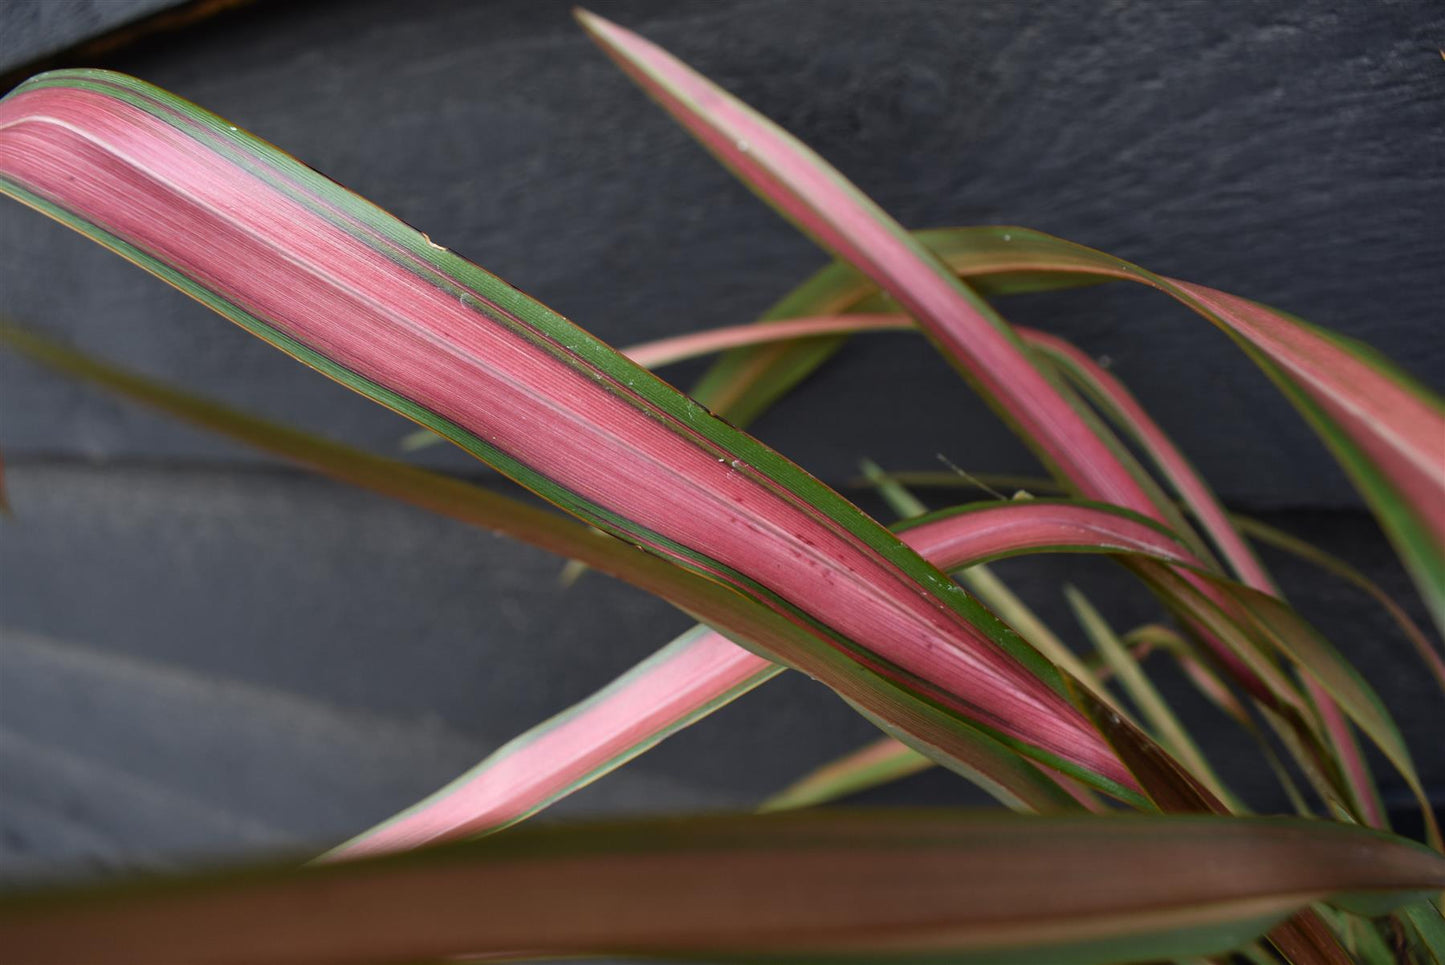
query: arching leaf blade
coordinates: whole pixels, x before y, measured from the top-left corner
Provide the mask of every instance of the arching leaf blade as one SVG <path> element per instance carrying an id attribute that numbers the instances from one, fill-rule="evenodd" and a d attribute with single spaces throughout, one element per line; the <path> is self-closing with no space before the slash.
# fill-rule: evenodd
<path id="1" fill-rule="evenodd" d="M 813 770 L 767 799 L 760 807 L 761 811 L 801 809 L 827 803 L 866 790 L 896 781 L 931 768 L 934 762 L 891 737 L 883 737 L 847 755 Z"/>
<path id="2" fill-rule="evenodd" d="M 735 593 L 568 519 L 453 478 L 380 457 L 233 410 L 215 402 L 115 367 L 20 329 L 0 325 L 0 343 L 44 364 L 180 419 L 347 482 L 574 559 L 639 586 L 722 628 L 724 633 L 692 631 L 589 700 L 528 732 L 404 815 L 361 837 L 346 853 L 408 846 L 442 837 L 499 830 L 622 765 L 652 745 L 768 679 L 782 668 L 775 662 L 736 645 L 723 633 L 784 645 L 799 629 Z M 947 731 L 949 738 L 930 745 L 934 760 L 988 784 L 1013 806 L 1049 812 L 1070 806 L 1058 787 L 993 738 L 971 728 L 950 725 L 933 710 L 894 691 L 891 698 L 898 710 Z"/>
<path id="3" fill-rule="evenodd" d="M 600 17 L 579 10 L 578 19 L 608 55 L 746 185 L 826 249 L 839 255 L 886 290 L 921 326 L 992 407 L 1046 463 L 1083 496 L 1149 513 L 1149 498 L 1060 393 L 1060 387 L 1030 361 L 1012 328 L 924 247 L 829 164 L 790 135 L 652 43 Z"/>
<path id="4" fill-rule="evenodd" d="M 1241 533 L 1263 544 L 1283 551 L 1312 564 L 1357 587 L 1376 601 L 1410 642 L 1441 687 L 1445 691 L 1445 660 L 1422 630 L 1402 607 L 1378 584 L 1342 559 L 1302 539 L 1250 516 L 1231 514 L 1231 521 Z"/>
<path id="5" fill-rule="evenodd" d="M 1010 707 L 1029 692 L 1055 709 L 1045 733 L 1029 735 L 1049 762 L 1082 752 L 1089 760 L 1063 763 L 1126 785 L 1129 778 L 1065 698 L 1058 674 L 967 594 L 844 499 L 754 439 L 728 425 L 559 316 L 290 158 L 184 101 L 122 75 L 84 71 L 44 75 L 0 101 L 0 188 L 107 245 L 317 370 L 437 431 L 584 521 L 766 607 L 792 626 L 781 660 L 816 673 L 854 702 L 897 710 L 897 703 L 867 692 L 873 680 L 886 680 L 965 724 L 982 711 L 990 728 L 1012 729 Z"/>
<path id="6" fill-rule="evenodd" d="M 1195 741 L 1150 680 L 1140 664 L 1097 609 L 1073 586 L 1065 586 L 1065 595 L 1079 622 L 1148 725 L 1153 736 L 1185 767 L 1234 812 L 1243 813 L 1243 806 L 1218 776 Z"/>
<path id="7" fill-rule="evenodd" d="M 289 965 L 311 960 L 365 963 L 509 952 L 527 957 L 582 953 L 818 962 L 1008 962 L 1084 965 L 1217 954 L 1244 944 L 1309 902 L 1344 893 L 1398 898 L 1445 883 L 1445 858 L 1408 841 L 1352 827 L 1291 819 L 1144 817 L 1022 818 L 1004 814 L 937 811 L 811 812 L 527 829 L 479 841 L 330 866 L 255 871 L 0 900 L 0 955 L 38 965 L 83 960 L 102 965 L 185 962 L 201 965 Z"/>
<path id="8" fill-rule="evenodd" d="M 687 633 L 595 695 L 520 736 L 432 796 L 338 848 L 331 856 L 346 858 L 460 836 L 494 833 L 629 761 L 659 741 L 774 676 L 776 666 L 700 627 Z M 902 537 L 927 559 L 950 571 L 1022 552 L 1147 553 L 1169 560 L 1187 560 L 1187 553 L 1153 522 L 1113 507 L 1044 500 L 1016 503 L 988 503 L 946 511 L 908 524 Z M 1071 802 L 1053 781 L 983 733 L 972 734 L 971 757 L 953 749 L 953 768 L 1015 808 L 1048 812 L 1073 809 Z M 946 755 L 922 745 L 912 752 L 936 762 Z M 886 728 L 888 723 L 862 706 L 858 708 Z"/>

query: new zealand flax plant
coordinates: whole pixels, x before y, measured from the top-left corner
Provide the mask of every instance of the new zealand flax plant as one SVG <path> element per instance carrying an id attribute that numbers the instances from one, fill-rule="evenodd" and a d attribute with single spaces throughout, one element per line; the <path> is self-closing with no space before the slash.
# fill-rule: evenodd
<path id="1" fill-rule="evenodd" d="M 1438 628 L 1445 626 L 1445 405 L 1371 350 L 1274 309 L 1023 228 L 979 227 L 908 233 L 807 148 L 646 40 L 585 12 L 581 24 L 619 65 L 761 197 L 838 259 L 751 323 L 619 351 L 273 147 L 193 105 L 132 77 L 88 69 L 38 75 L 0 101 L 0 189 L 124 256 L 304 363 L 457 445 L 563 511 L 548 511 L 461 481 L 264 421 L 107 365 L 9 324 L 0 333 L 6 347 L 118 394 L 334 477 L 532 544 L 655 593 L 699 623 L 596 695 L 516 739 L 433 796 L 316 860 L 179 878 L 0 897 L 0 957 L 12 962 L 369 963 L 614 954 L 716 961 L 1068 963 L 1250 959 L 1253 963 L 1445 962 L 1445 857 L 1425 792 L 1387 707 L 1322 634 L 1290 608 L 1244 537 L 1280 544 L 1364 585 L 1385 605 L 1444 688 L 1445 661 L 1424 631 L 1347 564 L 1228 512 L 1121 383 L 1077 349 L 1049 334 L 1013 328 L 995 311 L 992 296 L 1120 280 L 1152 287 L 1223 330 L 1290 400 L 1350 475 L 1409 570 Z M 1037 455 L 1051 478 L 1029 486 L 1031 498 L 997 499 L 924 515 L 905 478 L 868 466 L 867 477 L 904 521 L 885 526 L 742 429 L 858 332 L 917 327 Z M 820 680 L 884 731 L 880 741 L 801 779 L 752 813 L 507 829 L 789 667 Z M 1090 650 L 1071 650 L 985 566 L 999 557 L 1049 552 L 1108 554 L 1160 602 L 1163 621 L 1117 633 L 1077 591 L 1067 591 Z M 1298 814 L 1251 815 L 1216 773 L 1147 675 L 1149 653 L 1178 664 L 1218 708 L 1256 739 Z M 1008 811 L 815 808 L 848 793 L 937 764 L 987 789 Z M 1427 842 L 1391 833 L 1358 737 L 1363 736 L 1419 798 Z M 725 351 L 689 396 L 650 373 L 650 366 Z"/>

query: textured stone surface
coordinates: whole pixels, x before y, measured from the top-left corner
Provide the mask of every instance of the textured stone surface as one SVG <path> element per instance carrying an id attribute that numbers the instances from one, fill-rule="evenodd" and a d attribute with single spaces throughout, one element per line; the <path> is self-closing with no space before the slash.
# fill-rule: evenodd
<path id="1" fill-rule="evenodd" d="M 175 6 L 176 0 L 44 0 L 7 0 L 0 7 L 0 72 L 7 72 L 22 65 L 56 53 L 66 47 L 83 41 L 141 18 Z"/>
<path id="2" fill-rule="evenodd" d="M 554 559 L 285 469 L 112 400 L 0 353 L 0 439 L 17 514 L 0 527 L 0 878 L 169 863 L 194 854 L 325 845 L 408 803 L 512 735 L 599 686 L 688 623 L 670 608 L 595 575 L 562 592 Z M 1376 344 L 1432 386 L 1445 384 L 1441 327 L 1445 111 L 1438 45 L 1445 19 L 1434 3 L 1128 3 L 623 0 L 594 8 L 659 40 L 804 138 L 910 226 L 1020 222 L 1113 251 L 1151 267 L 1276 304 Z M 580 35 L 560 1 L 271 3 L 106 62 L 175 90 L 270 139 L 618 344 L 750 318 L 824 259 L 695 147 Z M 1111 362 L 1228 498 L 1348 556 L 1416 608 L 1408 584 L 1343 478 L 1292 413 L 1222 335 L 1157 296 L 1116 286 L 1005 302 L 1010 317 L 1066 335 Z M 354 442 L 389 451 L 410 425 L 321 379 L 85 240 L 11 203 L 0 204 L 0 312 L 113 360 Z M 933 468 L 936 452 L 972 470 L 1030 470 L 1030 460 L 920 341 L 892 334 L 859 341 L 758 426 L 759 434 L 832 482 L 842 481 L 865 454 L 896 468 Z M 823 689 L 788 675 L 578 796 L 562 813 L 743 804 L 868 737 L 871 729 Z M 1445 792 L 1436 696 L 1399 639 L 1360 595 L 1280 559 L 1288 592 L 1364 670 L 1398 712 L 1432 788 Z M 1153 605 L 1101 560 L 1016 561 L 999 568 L 1061 628 L 1072 626 L 1057 593 L 1063 579 L 1081 585 L 1121 628 L 1156 617 Z M 1262 807 L 1280 804 L 1248 745 L 1167 672 L 1162 679 L 1223 769 Z M 960 782 L 932 773 L 868 800 L 964 800 Z M 430 465 L 465 468 L 461 455 L 441 447 L 418 456 Z"/>

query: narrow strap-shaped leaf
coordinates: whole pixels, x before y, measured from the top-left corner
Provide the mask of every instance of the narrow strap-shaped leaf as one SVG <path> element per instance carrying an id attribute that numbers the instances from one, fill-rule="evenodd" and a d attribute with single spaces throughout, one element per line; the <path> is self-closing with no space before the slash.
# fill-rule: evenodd
<path id="1" fill-rule="evenodd" d="M 957 571 L 954 576 L 974 593 L 1050 660 L 1089 687 L 1102 699 L 1109 700 L 1108 692 L 1095 680 L 1091 670 L 984 564 L 980 563 Z M 902 484 L 886 475 L 880 467 L 866 460 L 861 467 L 865 478 L 877 486 L 880 495 L 902 519 L 917 519 L 928 515 L 928 508 Z"/>
<path id="2" fill-rule="evenodd" d="M 594 698 L 542 725 L 502 749 L 452 785 L 372 835 L 362 836 L 359 849 L 399 847 L 435 837 L 497 829 L 520 819 L 631 759 L 653 744 L 773 675 L 778 667 L 730 644 L 718 635 L 689 635 L 608 688 L 604 699 Z M 561 553 L 583 559 L 695 611 L 718 613 L 704 594 L 713 588 L 688 574 L 552 514 L 453 479 L 359 451 L 253 417 L 97 361 L 19 329 L 0 327 L 0 341 L 42 362 L 194 424 L 403 501 Z M 1049 527 L 1070 519 L 1089 520 L 1094 532 L 1115 532 L 1109 540 L 1048 548 L 1096 552 L 1152 545 L 1166 558 L 1178 560 L 1177 547 L 1151 524 L 1114 509 L 1042 502 L 1010 505 L 979 504 L 977 519 L 958 509 L 905 535 L 925 556 L 944 549 L 940 564 L 976 571 L 980 556 L 970 555 L 968 528 L 980 530 L 979 551 L 1004 552 L 1015 538 L 1041 546 L 1057 537 L 1030 535 L 1032 517 Z M 1004 793 L 1005 802 L 1037 810 L 1055 810 L 1064 803 L 1050 782 L 1041 779 L 1018 760 L 991 752 L 989 742 L 976 738 L 969 777 Z M 665 705 L 657 708 L 659 682 L 653 675 L 664 676 Z"/>
<path id="3" fill-rule="evenodd" d="M 751 642 L 885 716 L 902 711 L 874 685 L 878 679 L 941 712 L 928 726 L 981 724 L 1066 772 L 1126 791 L 1132 780 L 1063 695 L 1059 673 L 967 594 L 835 492 L 549 310 L 283 154 L 184 101 L 121 75 L 85 71 L 44 75 L 0 101 L 0 188 L 110 247 L 311 366 L 445 436 L 586 522 L 757 601 L 802 630 L 778 652 L 779 640 Z"/>
<path id="4" fill-rule="evenodd" d="M 758 344 L 759 327 L 755 323 L 707 330 L 660 339 L 623 348 L 621 352 L 638 364 L 651 369 L 741 346 Z M 906 315 L 883 313 L 861 313 L 857 314 L 785 319 L 766 326 L 769 340 L 801 341 L 831 335 L 871 332 L 908 331 L 916 329 L 916 324 Z"/>
<path id="5" fill-rule="evenodd" d="M 686 634 L 590 698 L 525 733 L 428 798 L 338 848 L 332 856 L 344 857 L 412 847 L 434 840 L 496 831 L 520 820 L 629 761 L 659 741 L 772 677 L 777 666 L 700 628 Z M 1113 507 L 1039 500 L 1019 503 L 986 503 L 925 517 L 902 528 L 903 539 L 938 567 L 949 571 L 1024 552 L 1143 553 L 1155 558 L 1188 562 L 1187 553 L 1154 523 Z M 1011 805 L 1028 810 L 1058 811 L 1071 808 L 1056 784 L 1022 762 L 989 757 L 964 774 Z"/>
<path id="6" fill-rule="evenodd" d="M 588 698 L 501 746 L 484 760 L 435 793 L 327 854 L 323 859 L 352 858 L 381 852 L 406 850 L 442 839 L 496 832 L 522 820 L 637 757 L 661 741 L 782 672 L 783 667 L 740 648 L 706 625 L 692 628 Z"/>
<path id="7" fill-rule="evenodd" d="M 1307 909 L 1269 931 L 1267 938 L 1291 965 L 1356 965 L 1321 916 L 1312 909 Z"/>
<path id="8" fill-rule="evenodd" d="M 760 807 L 760 811 L 800 809 L 826 803 L 916 774 L 933 766 L 933 762 L 895 739 L 884 736 L 853 752 L 811 771 L 766 800 Z"/>
<path id="9" fill-rule="evenodd" d="M 1071 552 L 1095 554 L 1140 554 L 1155 560 L 1187 568 L 1202 569 L 1202 564 L 1168 531 L 1149 518 L 1113 505 L 1076 500 L 1031 499 L 1008 502 L 992 501 L 955 506 L 900 522 L 894 527 L 904 541 L 926 553 L 941 569 L 950 570 L 982 560 L 992 561 L 1035 552 Z"/>
<path id="10" fill-rule="evenodd" d="M 1394 599 L 1381 587 L 1347 562 L 1299 538 L 1248 515 L 1231 512 L 1228 516 L 1233 527 L 1250 538 L 1299 558 L 1357 586 L 1376 600 L 1420 654 L 1422 660 L 1445 689 L 1445 662 L 1424 632 Z M 1055 482 L 1045 478 L 970 472 L 966 478 L 955 472 L 923 471 L 885 472 L 886 479 L 916 488 L 977 489 L 984 485 L 996 488 L 1025 490 L 1033 493 L 1056 494 L 1061 491 Z M 877 486 L 880 481 L 864 477 L 855 481 L 855 485 Z"/>
<path id="11" fill-rule="evenodd" d="M 765 809 L 779 809 L 819 805 L 915 773 L 930 766 L 933 762 L 892 738 L 882 738 L 810 772 L 767 800 Z M 1291 776 L 1242 703 L 1234 695 L 1212 667 L 1196 658 L 1187 643 L 1174 631 L 1159 625 L 1146 625 L 1128 633 L 1123 642 L 1133 651 L 1140 651 L 1133 659 L 1142 659 L 1144 650 L 1159 649 L 1173 657 L 1204 696 L 1254 737 L 1297 812 L 1306 816 L 1310 813 Z M 1097 677 L 1102 680 L 1111 676 L 1110 668 L 1106 665 L 1098 668 Z M 1083 680 L 1096 675 L 1091 671 Z"/>
<path id="12" fill-rule="evenodd" d="M 1226 512 L 1204 480 L 1122 383 L 1083 352 L 1065 340 L 1041 331 L 1019 328 L 1020 335 L 1035 350 L 1042 351 L 1111 415 L 1124 425 L 1175 489 L 1186 508 L 1195 515 L 1240 580 L 1261 590 L 1272 591 L 1274 584 L 1247 544 L 1234 529 Z"/>
<path id="13" fill-rule="evenodd" d="M 724 635 L 697 631 L 688 634 L 612 684 L 600 695 L 555 717 L 502 748 L 447 788 L 344 851 L 405 846 L 440 836 L 496 830 L 521 819 L 630 760 L 642 751 L 776 674 L 781 666 L 731 643 Z M 201 427 L 325 473 L 334 478 L 575 559 L 655 593 L 716 626 L 757 639 L 785 639 L 793 629 L 771 612 L 688 572 L 560 516 L 455 479 L 370 454 L 263 420 L 106 364 L 23 330 L 0 325 L 0 343 L 54 368 Z M 1051 811 L 1070 806 L 1056 785 L 994 739 L 973 730 L 954 730 L 954 744 L 937 747 L 933 759 L 998 792 L 1005 803 L 1030 810 Z M 910 537 L 916 542 L 929 538 L 927 528 Z M 915 716 L 928 712 L 914 705 Z"/>
<path id="14" fill-rule="evenodd" d="M 508 744 L 451 785 L 339 851 L 345 853 L 398 848 L 431 838 L 501 829 L 628 761 L 654 744 L 776 674 L 782 668 L 733 645 L 722 635 L 697 630 L 689 633 L 587 701 Z M 704 614 L 710 609 L 699 597 L 715 587 L 656 559 L 555 515 L 453 479 L 375 456 L 245 414 L 105 364 L 22 330 L 0 325 L 1 342 L 55 368 L 192 423 L 362 487 L 578 559 Z M 1049 785 L 1016 759 L 991 768 L 977 756 L 974 765 L 985 770 L 987 786 L 1008 789 L 1006 800 L 1035 809 L 1052 810 L 1065 803 Z M 666 698 L 657 706 L 659 684 Z M 598 732 L 603 721 L 612 729 Z"/>
<path id="15" fill-rule="evenodd" d="M 1427 899 L 1421 899 L 1410 904 L 1399 913 L 1410 931 L 1419 950 L 1430 957 L 1427 960 L 1430 965 L 1445 965 L 1445 919 L 1437 906 Z"/>
<path id="16" fill-rule="evenodd" d="M 1162 650 L 1174 659 L 1198 692 L 1227 717 L 1237 724 L 1253 739 L 1296 813 L 1307 816 L 1312 813 L 1294 778 L 1243 703 L 1230 689 L 1220 673 L 1209 662 L 1200 659 L 1182 636 L 1172 629 L 1156 624 L 1147 624 L 1128 632 L 1123 641 L 1132 648 L 1150 647 Z"/>
<path id="17" fill-rule="evenodd" d="M 766 201 L 814 239 L 874 279 L 913 316 L 1006 421 L 1017 428 L 1023 440 L 1085 496 L 1147 513 L 1150 501 L 1043 373 L 1030 362 L 1013 332 L 980 297 L 965 286 L 905 230 L 821 158 L 785 132 L 652 43 L 600 17 L 579 10 L 578 19 L 611 57 L 710 151 Z"/>
<path id="18" fill-rule="evenodd" d="M 1441 839 L 1431 806 L 1403 738 L 1383 702 L 1366 681 L 1319 632 L 1276 598 L 1241 586 L 1230 590 L 1269 636 L 1275 647 L 1296 662 L 1302 672 L 1313 678 L 1376 745 L 1405 780 L 1418 802 L 1431 842 L 1439 848 Z"/>
<path id="19" fill-rule="evenodd" d="M 790 317 L 767 326 L 762 332 L 756 324 L 725 327 L 663 338 L 622 348 L 620 352 L 641 366 L 653 369 L 689 359 L 724 351 L 737 346 L 754 346 L 763 341 L 788 341 L 793 348 L 831 336 L 868 332 L 912 330 L 917 327 L 909 316 L 896 314 L 851 314 L 811 317 Z M 403 440 L 403 449 L 414 450 L 445 440 L 428 430 L 420 430 Z M 720 404 L 713 409 L 724 415 L 730 415 Z M 735 425 L 744 425 L 744 420 L 729 418 Z"/>
<path id="20" fill-rule="evenodd" d="M 1073 586 L 1064 586 L 1065 596 L 1084 630 L 1148 724 L 1154 736 L 1185 766 L 1234 812 L 1243 813 L 1242 805 L 1223 783 L 1191 736 L 1145 673 L 1139 663 L 1094 606 Z"/>
<path id="21" fill-rule="evenodd" d="M 626 761 L 666 736 L 771 676 L 777 667 L 725 642 L 721 637 L 689 635 L 607 689 L 605 699 L 595 698 L 519 738 L 455 783 L 383 829 L 379 837 L 366 835 L 367 846 L 397 847 L 433 836 L 502 828 Z M 566 554 L 589 559 L 629 580 L 696 605 L 686 591 L 695 578 L 553 515 L 446 477 L 374 456 L 254 418 L 104 364 L 20 330 L 0 327 L 0 341 L 56 368 L 209 429 L 393 497 Z M 1107 507 L 1099 509 L 1043 502 L 977 508 L 975 518 L 956 510 L 906 536 L 924 554 L 943 553 L 939 561 L 952 569 L 984 558 L 970 554 L 967 528 L 979 528 L 979 553 L 1005 553 L 1026 534 L 1036 548 L 1055 540 L 1060 522 L 1087 521 L 1095 533 L 1114 532 L 1108 541 L 1080 542 L 1079 551 L 1113 551 L 1130 544 L 1137 548 L 1151 544 L 1167 558 L 1181 558 L 1168 538 L 1148 523 Z M 1047 787 L 1015 763 L 989 773 L 1017 802 L 1045 810 L 1058 803 Z M 664 677 L 669 703 L 657 708 L 659 675 Z M 1032 517 L 1043 529 L 1033 534 Z"/>
<path id="22" fill-rule="evenodd" d="M 1445 405 L 1370 350 L 1262 305 L 1196 284 L 1166 279 L 1161 284 L 1175 288 L 1181 298 L 1228 325 L 1228 329 L 1273 363 L 1262 367 L 1291 398 L 1328 445 L 1370 503 L 1445 626 L 1445 440 Z"/>
<path id="23" fill-rule="evenodd" d="M 86 961 L 101 965 L 300 965 L 305 962 L 380 963 L 508 953 L 525 958 L 587 953 L 800 962 L 981 963 L 1084 965 L 1220 954 L 1245 943 L 1312 901 L 1344 894 L 1397 901 L 1445 882 L 1445 857 L 1402 839 L 1342 825 L 1279 818 L 1139 817 L 1025 818 L 1003 814 L 938 811 L 808 812 L 526 829 L 476 842 L 303 870 L 291 867 L 0 900 L 0 957 L 33 965 Z"/>
<path id="24" fill-rule="evenodd" d="M 1323 550 L 1311 543 L 1255 518 L 1239 514 L 1230 514 L 1233 525 L 1246 536 L 1297 557 L 1355 586 L 1373 598 L 1396 624 L 1436 679 L 1441 689 L 1445 691 L 1445 660 L 1419 626 L 1385 590 L 1359 570 L 1342 559 Z"/>

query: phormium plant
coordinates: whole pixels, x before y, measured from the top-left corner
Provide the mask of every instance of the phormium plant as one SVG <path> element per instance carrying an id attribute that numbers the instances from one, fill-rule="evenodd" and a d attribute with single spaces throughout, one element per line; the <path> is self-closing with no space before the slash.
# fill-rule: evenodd
<path id="1" fill-rule="evenodd" d="M 1280 543 L 1360 582 L 1347 565 L 1228 513 L 1115 377 L 1057 337 L 1010 327 L 990 296 L 1118 279 L 1153 287 L 1224 330 L 1288 397 L 1351 475 L 1412 575 L 1438 626 L 1445 626 L 1445 405 L 1368 349 L 1270 308 L 1022 228 L 966 228 L 909 234 L 804 146 L 645 40 L 584 12 L 581 23 L 619 64 L 751 188 L 839 259 L 779 302 L 756 324 L 688 335 L 621 352 L 267 144 L 150 84 L 104 71 L 64 71 L 37 76 L 0 101 L 0 189 L 139 264 L 285 352 L 471 453 L 566 512 L 549 512 L 462 482 L 262 421 L 103 364 L 11 326 L 0 332 L 9 348 L 117 393 L 360 486 L 526 541 L 659 594 L 700 623 L 592 698 L 513 741 L 439 793 L 311 864 L 0 898 L 0 955 L 15 962 L 388 962 L 599 954 L 781 961 L 1100 963 L 1245 955 L 1255 962 L 1445 962 L 1441 839 L 1399 730 L 1369 684 L 1284 600 L 1244 536 Z M 904 480 L 869 466 L 870 479 L 906 521 L 887 527 L 740 429 L 817 366 L 851 333 L 917 326 L 1034 451 L 1052 477 L 1031 497 L 975 503 L 923 517 Z M 511 830 L 496 834 L 790 666 L 818 678 L 881 728 L 884 739 L 784 790 L 759 813 Z M 1094 654 L 1072 651 L 984 566 L 997 557 L 1040 552 L 1107 553 L 1131 572 L 1173 619 L 1117 635 L 1079 593 L 1069 595 Z M 1178 661 L 1209 699 L 1257 738 L 1299 814 L 1248 815 L 1143 672 L 1147 652 Z M 1014 812 L 803 809 L 934 763 L 982 786 Z M 1374 745 L 1420 799 L 1429 845 L 1391 834 L 1357 735 Z M 652 375 L 647 366 L 728 350 L 690 396 Z M 1443 686 L 1445 662 L 1424 633 L 1368 581 Z"/>

